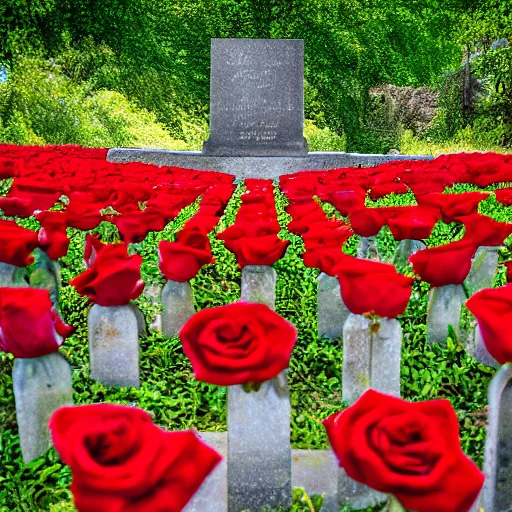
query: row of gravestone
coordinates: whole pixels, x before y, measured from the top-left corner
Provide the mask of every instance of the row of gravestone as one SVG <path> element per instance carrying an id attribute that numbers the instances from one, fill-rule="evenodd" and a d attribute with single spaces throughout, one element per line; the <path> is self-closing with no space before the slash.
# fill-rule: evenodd
<path id="1" fill-rule="evenodd" d="M 228 386 L 227 503 L 230 511 L 255 510 L 262 505 L 286 505 L 290 502 L 292 479 L 292 452 L 290 446 L 290 405 L 286 371 L 278 377 L 265 383 L 257 393 L 246 393 L 241 386 Z M 394 395 L 400 396 L 400 366 L 402 335 L 397 319 L 381 319 L 377 324 L 360 315 L 349 314 L 343 326 L 344 361 L 343 366 L 343 401 L 353 402 L 369 387 Z M 59 353 L 32 359 L 16 359 L 13 372 L 17 417 L 24 460 L 29 461 L 45 452 L 50 444 L 46 425 L 52 412 L 61 405 L 72 403 L 71 371 L 68 363 Z M 93 306 L 88 317 L 91 367 L 91 377 L 108 385 L 139 386 L 138 345 L 141 324 L 134 306 L 107 307 Z M 501 507 L 510 497 L 511 489 L 509 463 L 512 458 L 512 406 L 512 372 L 510 367 L 503 367 L 491 384 L 489 394 L 490 420 L 488 430 L 485 467 L 488 480 L 484 499 L 494 507 L 485 510 L 509 510 Z M 271 309 L 275 307 L 276 272 L 270 267 L 252 266 L 243 270 L 241 298 L 248 301 L 266 303 Z M 164 310 L 172 318 L 162 323 L 175 333 L 193 312 L 190 284 L 168 282 L 162 294 Z M 377 503 L 386 497 L 350 480 L 341 470 L 334 502 L 347 503 L 360 508 Z M 203 510 L 204 492 L 200 490 L 187 510 Z M 216 481 L 219 477 L 212 476 L 209 486 Z M 327 278 L 320 276 L 320 284 Z"/>

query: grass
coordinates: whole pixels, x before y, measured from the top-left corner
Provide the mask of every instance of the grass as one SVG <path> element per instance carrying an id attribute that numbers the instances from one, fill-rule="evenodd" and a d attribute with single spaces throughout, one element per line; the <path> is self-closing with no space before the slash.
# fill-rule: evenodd
<path id="1" fill-rule="evenodd" d="M 109 388 L 88 378 L 87 317 L 88 303 L 67 282 L 83 270 L 82 255 L 84 234 L 70 228 L 71 243 L 68 255 L 62 259 L 63 288 L 61 294 L 61 307 L 64 320 L 78 328 L 60 350 L 70 361 L 73 372 L 74 402 L 80 404 L 105 402 L 136 405 L 150 412 L 159 426 L 172 430 L 194 428 L 200 431 L 224 431 L 226 427 L 226 389 L 196 381 L 178 338 L 168 338 L 155 331 L 140 339 L 141 388 Z M 320 339 L 317 334 L 316 309 L 316 279 L 319 272 L 304 266 L 301 257 L 304 247 L 301 238 L 282 230 L 281 235 L 292 241 L 285 257 L 274 265 L 278 274 L 276 307 L 278 313 L 296 325 L 299 336 L 290 363 L 289 379 L 292 405 L 291 438 L 293 448 L 325 449 L 329 444 L 321 420 L 344 407 L 341 398 L 342 349 L 340 339 Z M 456 411 L 461 429 L 461 444 L 464 451 L 481 467 L 485 436 L 487 388 L 495 370 L 482 365 L 467 355 L 461 343 L 450 339 L 446 347 L 427 344 L 425 334 L 428 284 L 416 282 L 407 310 L 399 318 L 404 334 L 401 376 L 402 397 L 412 401 L 448 398 Z M 74 511 L 70 490 L 71 472 L 53 449 L 28 465 L 23 465 L 18 437 L 11 374 L 14 357 L 0 351 L 0 512 L 49 510 L 55 512 Z M 236 301 L 240 294 L 240 273 L 233 255 L 224 248 L 223 243 L 212 237 L 212 248 L 216 263 L 202 269 L 192 283 L 197 310 Z M 143 277 L 148 285 L 164 283 L 157 266 L 156 247 L 160 239 L 170 240 L 198 205 L 192 205 L 160 233 L 150 233 L 143 243 L 131 247 L 144 256 Z M 231 200 L 217 229 L 219 231 L 234 222 L 242 189 L 240 185 Z M 487 199 L 482 206 L 484 212 L 501 220 L 512 221 L 512 210 Z M 397 243 L 386 229 L 377 237 L 382 258 L 391 258 Z M 318 500 L 312 502 L 299 490 L 295 490 L 292 512 L 318 510 Z M 428 245 L 444 243 L 455 234 L 452 228 L 441 223 L 433 233 Z M 159 306 L 143 295 L 135 302 L 150 323 Z M 290 220 L 284 209 L 287 200 L 276 190 L 276 204 L 280 223 L 283 227 Z M 104 222 L 97 230 L 104 240 L 113 240 L 117 234 Z M 504 284 L 504 271 L 500 269 L 495 284 Z M 357 241 L 356 237 L 348 244 L 349 252 L 354 252 Z M 23 225 L 35 227 L 35 221 L 29 218 Z M 509 248 L 501 251 L 501 259 L 510 255 Z"/>

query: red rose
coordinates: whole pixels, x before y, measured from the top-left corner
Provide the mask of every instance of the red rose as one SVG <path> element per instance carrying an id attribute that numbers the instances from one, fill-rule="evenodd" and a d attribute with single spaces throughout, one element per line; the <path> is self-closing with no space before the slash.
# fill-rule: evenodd
<path id="1" fill-rule="evenodd" d="M 70 407 L 61 407 L 52 415 L 49 424 L 53 442 L 63 461 L 70 467 L 73 477 L 71 487 L 76 507 L 81 512 L 180 512 L 222 458 L 218 453 L 200 440 L 193 431 L 166 432 L 153 424 L 148 413 L 138 408 L 111 404 L 92 404 Z"/>
<path id="2" fill-rule="evenodd" d="M 344 254 L 341 248 L 325 248 L 319 247 L 319 248 L 312 250 L 307 249 L 303 256 L 304 265 L 311 268 L 317 268 L 328 275 L 332 276 L 336 276 L 336 268 L 340 263 L 344 256 Z"/>
<path id="3" fill-rule="evenodd" d="M 238 302 L 222 306 L 201 310 L 188 320 L 179 333 L 183 349 L 193 366 L 195 377 L 200 381 L 223 386 L 265 381 L 273 378 L 288 367 L 290 358 L 296 339 L 296 328 L 264 304 Z"/>
<path id="4" fill-rule="evenodd" d="M 265 265 L 270 266 L 283 257 L 285 251 L 290 242 L 289 240 L 281 240 L 273 233 L 268 235 L 251 237 L 249 236 L 242 236 L 237 239 L 227 240 L 224 242 L 226 248 L 235 254 L 239 268 L 242 268 L 248 265 Z"/>
<path id="5" fill-rule="evenodd" d="M 214 263 L 214 258 L 212 257 L 209 240 L 207 235 L 195 229 L 184 229 L 177 234 L 176 242 L 161 241 L 158 246 L 159 258 L 159 268 L 167 280 L 182 282 L 186 282 L 196 276 L 199 271 L 204 265 Z"/>
<path id="6" fill-rule="evenodd" d="M 393 265 L 374 261 L 361 259 L 346 255 L 342 255 L 338 266 L 331 271 L 338 277 L 341 288 L 342 299 L 350 311 L 355 314 L 373 313 L 382 317 L 393 318 L 404 312 L 407 306 L 412 290 L 413 279 L 397 273 Z"/>
<path id="7" fill-rule="evenodd" d="M 496 201 L 506 206 L 512 206 L 512 188 L 505 188 L 503 189 L 499 189 L 494 191 L 495 197 L 496 197 Z"/>
<path id="8" fill-rule="evenodd" d="M 93 263 L 98 253 L 101 249 L 107 245 L 102 243 L 99 238 L 100 235 L 87 233 L 85 238 L 84 253 L 84 261 L 89 268 Z"/>
<path id="9" fill-rule="evenodd" d="M 81 201 L 79 195 L 70 194 L 70 202 L 67 206 L 65 212 L 67 225 L 82 230 L 91 230 L 96 228 L 102 220 L 101 214 L 100 210 L 104 208 L 103 204 L 96 202 L 89 202 Z"/>
<path id="10" fill-rule="evenodd" d="M 396 240 L 402 240 L 406 239 L 419 240 L 425 239 L 429 237 L 435 225 L 441 216 L 439 210 L 435 208 L 420 206 L 407 206 L 403 207 L 395 207 L 389 216 L 387 223 L 393 235 Z"/>
<path id="11" fill-rule="evenodd" d="M 363 208 L 365 207 L 366 189 L 359 187 L 347 190 L 339 190 L 331 192 L 327 186 L 327 191 L 321 195 L 321 199 L 329 202 L 344 216 L 348 216 L 355 210 Z"/>
<path id="12" fill-rule="evenodd" d="M 350 224 L 355 233 L 361 236 L 366 237 L 376 236 L 384 225 L 386 224 L 386 208 L 370 208 L 364 207 L 357 210 L 353 210 L 350 215 Z"/>
<path id="13" fill-rule="evenodd" d="M 129 256 L 127 252 L 127 244 L 104 245 L 97 254 L 91 267 L 73 279 L 69 280 L 70 285 L 74 286 L 79 294 L 88 297 L 94 302 L 102 306 L 115 306 L 126 305 L 142 293 L 144 284 L 140 276 L 140 270 L 142 259 L 140 255 Z"/>
<path id="14" fill-rule="evenodd" d="M 39 246 L 38 237 L 38 233 L 21 227 L 13 221 L 8 221 L 0 220 L 0 262 L 22 267 L 30 264 L 35 260 L 31 253 Z"/>
<path id="15" fill-rule="evenodd" d="M 70 240 L 67 236 L 66 229 L 66 214 L 61 211 L 45 211 L 39 213 L 35 216 L 41 225 L 38 235 L 38 239 L 41 249 L 45 251 L 50 259 L 57 260 L 67 254 Z"/>
<path id="16" fill-rule="evenodd" d="M 326 215 L 320 205 L 312 201 L 311 202 L 298 204 L 292 204 L 286 207 L 286 212 L 294 219 L 288 224 L 287 229 L 290 232 L 299 235 L 307 231 L 309 227 L 312 223 L 326 221 Z"/>
<path id="17" fill-rule="evenodd" d="M 49 290 L 30 288 L 0 288 L 0 350 L 13 354 L 16 358 L 33 358 L 49 354 L 58 351 L 64 340 L 72 333 L 73 328 L 63 323 L 53 306 Z"/>
<path id="18" fill-rule="evenodd" d="M 439 209 L 442 216 L 443 222 L 448 223 L 455 222 L 458 218 L 477 213 L 480 202 L 486 199 L 490 194 L 486 192 L 467 192 L 469 193 L 455 194 L 433 193 L 418 197 L 418 202 L 420 206 L 431 206 Z"/>
<path id="19" fill-rule="evenodd" d="M 512 232 L 512 223 L 505 223 L 499 222 L 487 216 L 476 213 L 464 217 L 460 219 L 467 230 L 463 240 L 469 240 L 477 246 L 498 246 L 502 245 L 504 241 Z"/>
<path id="20" fill-rule="evenodd" d="M 398 182 L 393 182 L 389 183 L 383 183 L 379 185 L 372 185 L 369 195 L 372 200 L 376 200 L 392 193 L 397 194 L 404 194 L 408 192 L 408 188 L 404 183 Z"/>
<path id="21" fill-rule="evenodd" d="M 331 445 L 341 465 L 350 477 L 379 491 L 395 495 L 406 509 L 418 512 L 467 512 L 475 501 L 484 482 L 484 476 L 460 448 L 459 427 L 456 415 L 448 399 L 412 403 L 368 389 L 356 403 L 343 411 L 332 415 L 323 422 Z"/>
<path id="22" fill-rule="evenodd" d="M 512 283 L 502 287 L 493 289 L 483 289 L 476 293 L 465 303 L 467 307 L 476 318 L 481 332 L 484 343 L 491 356 L 501 364 L 505 364 L 512 361 L 512 333 L 510 326 L 512 319 Z"/>
<path id="23" fill-rule="evenodd" d="M 119 230 L 121 239 L 126 243 L 139 243 L 143 241 L 147 235 L 149 231 L 160 231 L 164 229 L 166 223 L 164 218 L 160 213 L 141 211 L 135 206 L 132 211 L 113 217 L 112 221 Z"/>
<path id="24" fill-rule="evenodd" d="M 311 224 L 306 232 L 302 236 L 305 246 L 307 250 L 313 250 L 321 248 L 341 248 L 345 241 L 355 233 L 347 225 L 342 222 L 333 220 L 326 220 L 324 221 Z"/>
<path id="25" fill-rule="evenodd" d="M 431 286 L 437 287 L 454 284 L 462 284 L 466 278 L 471 268 L 472 260 L 478 247 L 471 240 L 461 240 L 440 246 L 421 250 L 410 256 L 409 261 L 413 266 L 414 272 L 421 277 L 422 280 L 431 284 Z"/>
<path id="26" fill-rule="evenodd" d="M 0 197 L 0 208 L 5 216 L 10 216 L 14 217 L 27 218 L 31 216 L 33 212 L 31 200 L 26 198 L 10 197 Z"/>

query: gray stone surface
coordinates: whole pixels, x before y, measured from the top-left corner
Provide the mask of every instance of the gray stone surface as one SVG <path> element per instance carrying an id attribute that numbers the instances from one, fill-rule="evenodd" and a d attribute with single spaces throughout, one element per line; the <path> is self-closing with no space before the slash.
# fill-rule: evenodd
<path id="1" fill-rule="evenodd" d="M 2 262 L 0 262 L 0 287 L 12 287 L 13 285 L 14 274 L 16 267 L 12 265 Z"/>
<path id="2" fill-rule="evenodd" d="M 238 38 L 234 39 L 211 39 L 210 109 L 210 139 L 203 144 L 203 154 L 221 156 L 275 156 L 307 154 L 307 144 L 303 135 L 304 115 L 304 39 L 263 39 Z"/>
<path id="3" fill-rule="evenodd" d="M 372 330 L 371 363 L 371 387 L 377 391 L 395 396 L 400 397 L 400 373 L 402 338 L 402 329 L 399 322 L 396 318 L 391 319 L 383 318 L 379 320 L 379 328 L 375 326 Z"/>
<path id="4" fill-rule="evenodd" d="M 88 314 L 88 331 L 90 362 L 90 377 L 108 386 L 140 386 L 139 369 L 139 326 L 137 318 L 130 305 L 105 307 L 94 304 Z"/>
<path id="5" fill-rule="evenodd" d="M 427 340 L 432 343 L 437 342 L 445 345 L 448 332 L 448 326 L 451 324 L 458 336 L 460 333 L 460 320 L 462 304 L 466 299 L 466 295 L 462 285 L 449 285 L 445 286 L 431 288 L 427 310 Z"/>
<path id="6" fill-rule="evenodd" d="M 72 373 L 68 361 L 58 352 L 35 358 L 15 359 L 12 375 L 18 427 L 23 460 L 26 463 L 44 454 L 52 446 L 48 423 L 53 412 L 63 405 L 73 405 Z"/>
<path id="7" fill-rule="evenodd" d="M 369 487 L 350 478 L 345 472 L 343 468 L 338 468 L 338 502 L 339 506 L 349 505 L 353 510 L 365 509 L 368 507 L 372 507 L 387 500 L 388 495 L 377 491 Z"/>
<path id="8" fill-rule="evenodd" d="M 162 316 L 162 331 L 164 335 L 170 337 L 177 336 L 179 332 L 188 319 L 192 317 L 195 313 L 192 288 L 189 282 L 185 282 L 167 281 L 162 291 L 161 297 L 161 301 L 163 309 Z"/>
<path id="9" fill-rule="evenodd" d="M 508 363 L 499 370 L 490 383 L 488 393 L 489 410 L 484 460 L 484 471 L 486 478 L 482 495 L 483 506 L 486 512 L 512 512 L 512 364 Z"/>
<path id="10" fill-rule="evenodd" d="M 228 512 L 240 512 L 244 510 L 258 511 L 263 505 L 289 507 L 291 503 L 291 469 L 290 418 L 291 410 L 287 377 L 287 369 L 273 379 L 262 383 L 258 392 L 246 392 L 241 385 L 227 387 L 228 459 Z M 275 292 L 277 276 L 276 272 L 271 266 L 253 265 L 242 268 L 241 299 L 245 301 L 262 303 L 275 310 Z"/>
<path id="11" fill-rule="evenodd" d="M 472 261 L 471 269 L 464 283 L 469 298 L 478 291 L 485 288 L 492 288 L 498 264 L 498 247 L 479 247 Z"/>
<path id="12" fill-rule="evenodd" d="M 350 312 L 345 305 L 341 297 L 340 286 L 337 278 L 321 273 L 318 277 L 317 312 L 318 332 L 320 337 L 333 338 L 343 336 L 343 326 Z"/>
<path id="13" fill-rule="evenodd" d="M 375 260 L 380 262 L 380 257 L 378 249 L 378 242 L 377 237 L 360 237 L 357 249 L 357 256 L 358 258 Z"/>
<path id="14" fill-rule="evenodd" d="M 272 380 L 263 382 L 258 392 L 246 392 L 241 385 L 228 386 L 227 393 L 228 454 L 228 512 L 240 512 L 244 510 L 259 511 L 262 506 L 285 507 L 291 506 L 291 458 L 290 435 L 290 417 L 291 411 L 286 370 Z"/>
<path id="15" fill-rule="evenodd" d="M 154 164 L 161 166 L 171 166 L 199 170 L 211 170 L 233 174 L 239 179 L 251 178 L 276 179 L 281 175 L 291 174 L 305 170 L 322 170 L 345 167 L 368 166 L 373 166 L 392 160 L 431 160 L 431 156 L 362 154 L 337 152 L 311 152 L 301 157 L 280 156 L 266 157 L 233 156 L 223 157 L 206 155 L 198 151 L 175 151 L 152 149 L 113 148 L 108 151 L 107 161 L 120 163 L 133 162 L 140 162 Z"/>
<path id="16" fill-rule="evenodd" d="M 476 359 L 484 365 L 499 368 L 500 364 L 491 356 L 486 347 L 483 341 L 482 335 L 479 327 L 477 326 L 474 332 L 474 350 L 473 355 L 475 359 Z"/>
<path id="17" fill-rule="evenodd" d="M 332 450 L 304 450 L 292 449 L 292 487 L 305 489 L 309 496 L 317 494 L 324 496 L 324 504 L 321 512 L 333 512 L 339 509 L 336 505 L 337 501 L 337 474 L 338 463 Z M 205 482 L 183 511 L 187 512 L 227 512 L 227 464 L 222 462 Z M 200 432 L 200 437 L 208 444 L 214 448 L 223 456 L 227 458 L 227 432 Z M 203 509 L 200 505 L 207 507 Z"/>
<path id="18" fill-rule="evenodd" d="M 394 253 L 393 257 L 392 262 L 398 269 L 407 267 L 409 256 L 423 249 L 427 246 L 422 242 L 418 240 L 405 239 L 400 241 Z"/>
<path id="19" fill-rule="evenodd" d="M 223 456 L 223 458 L 210 474 L 207 477 L 183 510 L 183 512 L 227 512 L 227 498 L 228 494 L 227 487 L 227 432 L 204 432 L 198 433 L 202 440 Z"/>
<path id="20" fill-rule="evenodd" d="M 343 360 L 342 383 L 342 400 L 349 403 L 355 402 L 365 390 L 369 388 L 371 383 L 371 353 L 372 337 L 370 331 L 370 321 L 361 315 L 350 314 L 345 323 L 343 333 Z"/>
<path id="21" fill-rule="evenodd" d="M 255 302 L 265 304 L 272 309 L 275 309 L 276 288 L 277 274 L 273 267 L 262 265 L 250 265 L 243 268 L 241 274 L 241 300 L 249 302 Z"/>

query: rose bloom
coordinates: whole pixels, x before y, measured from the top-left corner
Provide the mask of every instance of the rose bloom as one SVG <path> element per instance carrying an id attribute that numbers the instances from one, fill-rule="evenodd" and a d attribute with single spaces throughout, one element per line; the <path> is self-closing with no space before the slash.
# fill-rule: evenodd
<path id="1" fill-rule="evenodd" d="M 39 246 L 38 237 L 38 233 L 22 227 L 17 224 L 13 221 L 0 220 L 0 262 L 22 267 L 30 264 L 35 260 L 31 253 Z"/>
<path id="2" fill-rule="evenodd" d="M 512 361 L 512 332 L 510 328 L 512 320 L 512 284 L 507 285 L 499 288 L 489 289 L 483 289 L 476 293 L 465 303 L 467 307 L 476 318 L 481 332 L 484 343 L 491 356 L 501 364 L 505 364 Z"/>
<path id="3" fill-rule="evenodd" d="M 38 357 L 58 351 L 64 340 L 73 332 L 74 328 L 63 323 L 56 311 L 50 298 L 50 293 L 47 289 L 24 288 L 0 288 L 0 350 L 12 354 L 18 358 L 29 358 Z"/>
<path id="4" fill-rule="evenodd" d="M 159 268 L 167 280 L 182 282 L 186 282 L 196 276 L 199 271 L 204 265 L 214 263 L 214 258 L 212 257 L 209 240 L 207 235 L 195 229 L 185 229 L 179 232 L 174 242 L 161 241 L 158 246 L 159 260 Z"/>
<path id="5" fill-rule="evenodd" d="M 186 322 L 179 334 L 183 349 L 192 364 L 196 379 L 207 383 L 226 386 L 255 382 L 262 382 L 273 378 L 287 368 L 297 335 L 295 327 L 264 304 L 241 302 L 237 302 L 228 305 L 200 310 Z"/>
<path id="6" fill-rule="evenodd" d="M 70 240 L 67 236 L 66 229 L 67 224 L 66 219 L 66 214 L 61 211 L 44 211 L 39 213 L 35 216 L 41 225 L 38 235 L 39 244 L 41 249 L 45 251 L 50 259 L 57 260 L 67 254 Z"/>
<path id="7" fill-rule="evenodd" d="M 92 404 L 70 407 L 60 407 L 52 416 L 49 423 L 53 444 L 63 460 L 72 470 L 71 489 L 78 512 L 180 512 L 222 458 L 218 453 L 200 440 L 193 431 L 181 431 L 167 432 L 154 425 L 149 414 L 139 408 L 110 404 Z"/>
<path id="8" fill-rule="evenodd" d="M 472 260 L 477 250 L 478 246 L 470 240 L 462 240 L 436 247 L 424 249 L 417 252 L 409 257 L 409 261 L 413 266 L 414 272 L 421 277 L 422 280 L 431 284 L 431 286 L 437 287 L 455 284 L 462 284 L 466 278 L 471 268 Z"/>
<path id="9" fill-rule="evenodd" d="M 439 209 L 430 207 L 420 206 L 406 206 L 404 207 L 397 207 L 390 210 L 387 224 L 396 240 L 412 239 L 413 240 L 422 240 L 428 238 L 441 215 Z"/>
<path id="10" fill-rule="evenodd" d="M 356 403 L 345 410 L 334 414 L 323 421 L 332 448 L 341 466 L 350 477 L 379 491 L 395 495 L 405 508 L 417 512 L 467 512 L 476 500 L 484 481 L 484 476 L 474 463 L 465 455 L 460 447 L 458 420 L 449 400 L 436 400 L 412 403 L 368 389 Z"/>
<path id="11" fill-rule="evenodd" d="M 473 214 L 478 212 L 478 207 L 481 201 L 485 200 L 490 194 L 486 192 L 467 192 L 469 193 L 455 194 L 433 193 L 417 197 L 419 205 L 435 207 L 439 209 L 442 216 L 443 222 L 448 223 L 454 222 L 458 218 Z"/>
<path id="12" fill-rule="evenodd" d="M 354 232 L 360 236 L 367 237 L 376 236 L 384 225 L 386 224 L 387 216 L 387 209 L 383 208 L 371 208 L 363 207 L 363 208 L 352 211 L 350 215 L 350 225 Z"/>
<path id="13" fill-rule="evenodd" d="M 332 274 L 336 275 L 340 284 L 342 298 L 348 309 L 355 314 L 373 313 L 382 317 L 393 318 L 404 312 L 407 306 L 412 290 L 413 278 L 407 277 L 396 272 L 394 265 L 357 258 L 343 254 L 337 267 L 331 270 Z"/>
<path id="14" fill-rule="evenodd" d="M 145 283 L 141 280 L 140 269 L 143 258 L 139 255 L 129 256 L 127 252 L 127 244 L 120 244 L 105 245 L 97 252 L 91 267 L 68 282 L 74 286 L 79 294 L 87 297 L 94 302 L 102 306 L 113 306 L 126 305 L 141 294 Z"/>
<path id="15" fill-rule="evenodd" d="M 327 247 L 325 248 L 319 247 L 315 249 L 307 249 L 303 255 L 303 261 L 305 266 L 312 268 L 317 268 L 322 272 L 330 276 L 336 276 L 336 270 L 345 255 L 340 246 L 339 248 Z"/>

